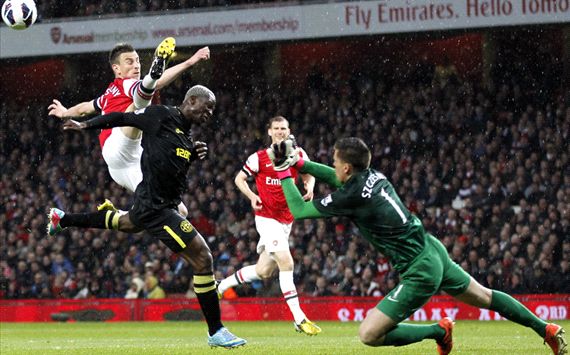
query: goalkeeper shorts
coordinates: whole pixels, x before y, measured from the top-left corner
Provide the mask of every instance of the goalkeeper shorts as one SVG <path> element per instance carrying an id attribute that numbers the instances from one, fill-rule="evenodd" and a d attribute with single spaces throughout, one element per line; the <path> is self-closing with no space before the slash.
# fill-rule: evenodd
<path id="1" fill-rule="evenodd" d="M 423 250 L 400 276 L 400 283 L 379 302 L 376 308 L 398 323 L 406 319 L 428 302 L 431 297 L 441 289 L 452 296 L 457 296 L 465 292 L 471 280 L 471 276 L 456 263 L 451 260 L 443 244 L 431 235 L 426 234 L 426 244 Z"/>

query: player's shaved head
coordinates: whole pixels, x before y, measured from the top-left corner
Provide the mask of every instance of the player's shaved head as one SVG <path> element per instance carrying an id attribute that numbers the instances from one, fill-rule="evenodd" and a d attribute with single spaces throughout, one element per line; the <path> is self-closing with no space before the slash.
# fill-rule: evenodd
<path id="1" fill-rule="evenodd" d="M 213 92 L 208 88 L 204 86 L 200 85 L 195 85 L 188 90 L 185 96 L 184 101 L 185 101 L 190 97 L 192 96 L 197 97 L 204 97 L 211 101 L 216 102 L 216 98 Z"/>
<path id="2" fill-rule="evenodd" d="M 281 116 L 275 116 L 270 119 L 268 123 L 268 129 L 271 128 L 273 123 L 276 122 L 285 122 L 287 123 L 287 127 L 289 126 L 289 122 L 288 121 L 285 117 Z"/>
<path id="3" fill-rule="evenodd" d="M 119 43 L 114 46 L 114 48 L 110 51 L 109 56 L 109 62 L 111 65 L 115 64 L 119 64 L 119 58 L 122 53 L 126 53 L 135 52 L 135 50 L 133 46 L 127 43 Z"/>
<path id="4" fill-rule="evenodd" d="M 335 144 L 335 148 L 338 158 L 345 162 L 350 164 L 355 172 L 363 171 L 369 167 L 371 159 L 371 153 L 364 141 L 356 137 L 340 138 Z"/>

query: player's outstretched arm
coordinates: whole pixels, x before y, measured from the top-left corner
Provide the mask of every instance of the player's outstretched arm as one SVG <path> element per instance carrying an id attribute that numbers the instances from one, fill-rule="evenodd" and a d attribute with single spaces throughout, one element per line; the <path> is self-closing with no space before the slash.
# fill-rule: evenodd
<path id="1" fill-rule="evenodd" d="M 89 115 L 94 113 L 98 111 L 95 109 L 94 100 L 89 101 L 80 103 L 68 109 L 58 100 L 55 98 L 48 108 L 48 115 L 55 116 L 60 118 L 77 117 Z"/>
<path id="2" fill-rule="evenodd" d="M 204 47 L 199 50 L 191 57 L 187 60 L 165 70 L 161 77 L 157 80 L 156 89 L 158 90 L 168 85 L 173 81 L 185 71 L 194 65 L 201 61 L 210 59 L 210 52 L 209 47 Z"/>
<path id="3" fill-rule="evenodd" d="M 149 109 L 126 113 L 120 112 L 115 112 L 104 115 L 100 115 L 83 122 L 78 122 L 74 120 L 68 120 L 64 122 L 63 129 L 68 130 L 100 129 L 118 127 L 135 127 L 145 131 L 154 127 L 160 124 L 157 119 L 161 113 L 159 109 L 163 106 L 155 106 L 158 107 L 152 114 L 148 114 Z"/>
<path id="4" fill-rule="evenodd" d="M 295 141 L 289 138 L 278 144 L 273 144 L 271 148 L 268 152 L 269 157 L 273 163 L 275 171 L 284 171 L 292 167 L 296 169 L 303 174 L 308 174 L 313 176 L 317 179 L 326 183 L 334 188 L 339 188 L 342 184 L 337 177 L 334 169 L 325 165 L 304 160 L 300 153 L 300 148 L 296 147 Z"/>
<path id="5" fill-rule="evenodd" d="M 295 166 L 301 174 L 308 174 L 314 176 L 318 180 L 324 182 L 330 186 L 334 188 L 338 188 L 342 186 L 342 184 L 336 176 L 334 169 L 326 165 L 310 161 L 306 161 L 300 160 Z"/>
<path id="6" fill-rule="evenodd" d="M 85 126 L 84 122 L 79 122 L 72 119 L 67 119 L 69 120 L 64 121 L 63 128 L 65 130 L 81 130 L 85 128 Z"/>
<path id="7" fill-rule="evenodd" d="M 312 201 L 304 201 L 301 195 L 292 178 L 287 178 L 281 179 L 281 184 L 287 203 L 288 207 L 295 219 L 309 219 L 320 218 L 325 217 L 315 207 Z"/>
<path id="8" fill-rule="evenodd" d="M 81 122 L 71 119 L 66 120 L 63 125 L 63 130 L 80 130 L 100 128 L 110 128 L 120 126 L 123 120 L 124 113 L 120 112 L 114 112 L 109 114 L 97 116 L 86 121 Z"/>

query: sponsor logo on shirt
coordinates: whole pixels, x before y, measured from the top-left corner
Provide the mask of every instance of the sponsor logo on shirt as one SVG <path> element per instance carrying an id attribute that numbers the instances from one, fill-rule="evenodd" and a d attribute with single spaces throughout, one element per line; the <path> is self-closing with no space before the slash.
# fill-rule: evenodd
<path id="1" fill-rule="evenodd" d="M 141 108 L 143 109 L 139 109 L 135 111 L 133 112 L 138 115 L 139 114 L 143 114 L 145 112 L 146 108 Z"/>
<path id="2" fill-rule="evenodd" d="M 189 161 L 191 153 L 187 150 L 182 148 L 176 148 L 176 155 L 185 159 L 188 161 Z"/>
<path id="3" fill-rule="evenodd" d="M 266 185 L 280 186 L 281 184 L 281 183 L 280 179 L 275 179 L 270 177 L 266 177 Z"/>
<path id="4" fill-rule="evenodd" d="M 117 87 L 113 85 L 112 87 L 107 88 L 104 95 L 111 95 L 114 97 L 118 96 L 122 93 L 121 92 Z M 144 108 L 143 111 L 144 113 Z"/>

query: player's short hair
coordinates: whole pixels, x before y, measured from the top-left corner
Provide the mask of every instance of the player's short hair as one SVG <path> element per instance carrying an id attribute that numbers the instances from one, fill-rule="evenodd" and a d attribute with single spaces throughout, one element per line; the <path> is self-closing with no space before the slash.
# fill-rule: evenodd
<path id="1" fill-rule="evenodd" d="M 119 64 L 118 61 L 119 61 L 119 57 L 122 53 L 126 53 L 135 52 L 135 50 L 133 46 L 127 43 L 117 43 L 110 52 L 109 55 L 109 62 L 111 65 L 115 64 Z"/>
<path id="2" fill-rule="evenodd" d="M 270 119 L 267 126 L 267 129 L 271 128 L 272 124 L 275 122 L 283 122 L 283 121 L 287 123 L 287 126 L 289 126 L 289 122 L 285 117 L 281 116 L 275 116 Z"/>
<path id="3" fill-rule="evenodd" d="M 341 138 L 336 142 L 334 147 L 337 153 L 338 158 L 347 163 L 351 164 L 355 172 L 359 172 L 369 168 L 371 159 L 371 153 L 365 142 L 359 138 L 355 137 L 349 137 L 345 138 Z"/>
<path id="4" fill-rule="evenodd" d="M 188 90 L 184 98 L 184 102 L 185 101 L 190 97 L 192 96 L 197 97 L 205 97 L 215 102 L 216 98 L 213 92 L 208 88 L 204 86 L 200 85 L 195 85 Z"/>

